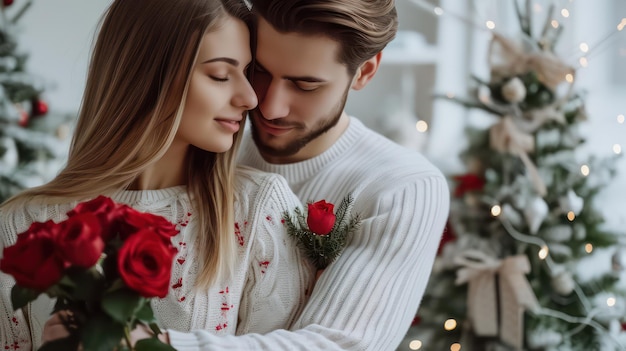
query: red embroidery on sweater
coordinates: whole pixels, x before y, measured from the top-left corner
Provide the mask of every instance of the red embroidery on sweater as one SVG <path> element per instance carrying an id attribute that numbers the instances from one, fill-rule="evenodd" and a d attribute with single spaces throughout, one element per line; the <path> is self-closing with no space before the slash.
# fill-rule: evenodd
<path id="1" fill-rule="evenodd" d="M 191 217 L 192 215 L 191 211 L 190 213 L 189 211 L 187 214 L 188 217 Z"/>
<path id="2" fill-rule="evenodd" d="M 259 266 L 261 267 L 261 273 L 265 273 L 265 271 L 268 267 L 270 263 L 270 261 L 262 261 L 264 262 L 259 262 Z"/>
<path id="3" fill-rule="evenodd" d="M 172 284 L 172 289 L 177 289 L 181 287 L 182 287 L 182 278 L 179 278 L 177 282 L 173 286 Z"/>
<path id="4" fill-rule="evenodd" d="M 12 322 L 16 325 L 20 324 L 19 323 L 19 322 L 16 317 L 12 317 Z"/>
<path id="5" fill-rule="evenodd" d="M 244 238 L 242 234 L 241 235 L 241 230 L 239 224 L 240 223 L 235 222 L 234 227 L 235 225 L 235 235 L 240 246 L 244 246 Z"/>
<path id="6" fill-rule="evenodd" d="M 284 224 L 285 223 L 285 219 L 283 219 L 285 218 L 281 219 L 281 224 Z"/>
<path id="7" fill-rule="evenodd" d="M 216 330 L 219 331 L 223 329 L 227 328 L 228 325 L 226 324 L 228 323 L 224 323 L 216 326 Z"/>
<path id="8" fill-rule="evenodd" d="M 266 215 L 266 220 L 273 224 L 273 220 L 271 216 L 269 214 L 267 217 Z"/>
<path id="9" fill-rule="evenodd" d="M 185 258 L 179 258 L 178 257 L 177 262 L 182 265 L 186 260 Z"/>
<path id="10" fill-rule="evenodd" d="M 186 298 L 187 297 L 183 296 L 177 300 L 180 302 L 182 302 L 186 300 Z"/>
<path id="11" fill-rule="evenodd" d="M 223 290 L 219 291 L 220 294 L 227 294 L 229 293 L 229 289 L 228 286 Z"/>

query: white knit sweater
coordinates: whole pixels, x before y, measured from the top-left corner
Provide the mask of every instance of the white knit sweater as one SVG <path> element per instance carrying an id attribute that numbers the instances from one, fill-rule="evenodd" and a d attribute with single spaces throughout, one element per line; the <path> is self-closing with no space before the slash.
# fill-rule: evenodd
<path id="1" fill-rule="evenodd" d="M 446 180 L 439 170 L 418 153 L 402 148 L 367 128 L 357 119 L 351 118 L 349 128 L 332 147 L 317 157 L 301 162 L 285 165 L 273 165 L 264 161 L 248 137 L 240 155 L 242 164 L 283 175 L 302 202 L 322 200 L 337 203 L 350 192 L 356 198 L 354 211 L 362 214 L 362 224 L 341 256 L 327 268 L 318 281 L 304 310 L 290 330 L 277 330 L 264 335 L 256 334 L 222 337 L 199 331 L 190 334 L 170 332 L 171 344 L 180 351 L 203 350 L 356 350 L 380 351 L 395 350 L 406 333 L 421 301 L 448 214 L 450 196 Z"/>
<path id="2" fill-rule="evenodd" d="M 124 191 L 112 196 L 113 200 L 128 204 L 139 210 L 161 215 L 177 225 L 180 232 L 172 241 L 179 250 L 174 262 L 169 294 L 166 298 L 152 301 L 156 316 L 163 328 L 182 331 L 201 329 L 220 336 L 250 333 L 264 333 L 289 326 L 300 311 L 313 278 L 312 267 L 305 263 L 292 239 L 287 237 L 281 218 L 284 211 L 291 211 L 300 204 L 281 177 L 241 167 L 237 174 L 235 212 L 236 239 L 239 244 L 236 274 L 231 279 L 221 281 L 205 291 L 192 292 L 198 269 L 198 263 L 194 256 L 194 237 L 198 235 L 196 218 L 184 186 L 145 191 Z M 13 312 L 10 303 L 10 290 L 14 283 L 13 277 L 0 273 L 0 349 L 5 350 L 34 350 L 39 346 L 43 326 L 52 311 L 53 302 L 47 298 L 41 298 L 28 306 L 28 313 Z M 0 213 L 0 249 L 16 242 L 16 234 L 25 231 L 31 222 L 51 219 L 58 221 L 66 218 L 65 213 L 76 204 L 27 208 L 17 213 Z"/>

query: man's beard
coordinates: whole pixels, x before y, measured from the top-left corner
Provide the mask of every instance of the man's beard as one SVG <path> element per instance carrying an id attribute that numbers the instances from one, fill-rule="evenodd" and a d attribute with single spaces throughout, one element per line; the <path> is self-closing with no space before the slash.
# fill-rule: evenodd
<path id="1" fill-rule="evenodd" d="M 274 147 L 267 144 L 264 144 L 254 123 L 254 118 L 250 118 L 252 135 L 254 141 L 261 154 L 277 157 L 286 157 L 294 155 L 297 153 L 309 143 L 328 131 L 332 128 L 337 125 L 343 112 L 347 99 L 350 86 L 348 86 L 338 104 L 329 115 L 330 117 L 324 119 L 319 122 L 316 128 L 312 129 L 310 132 L 287 143 L 286 145 L 278 147 Z M 257 118 L 264 118 L 257 107 L 254 111 L 250 112 Z"/>

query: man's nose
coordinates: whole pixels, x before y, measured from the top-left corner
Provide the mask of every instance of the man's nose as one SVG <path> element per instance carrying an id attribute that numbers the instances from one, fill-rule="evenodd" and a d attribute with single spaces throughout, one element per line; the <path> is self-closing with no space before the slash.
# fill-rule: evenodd
<path id="1" fill-rule="evenodd" d="M 289 112 L 289 96 L 285 82 L 277 81 L 274 80 L 268 84 L 265 93 L 259 96 L 259 108 L 264 117 L 269 120 L 274 119 L 282 118 L 287 116 Z"/>

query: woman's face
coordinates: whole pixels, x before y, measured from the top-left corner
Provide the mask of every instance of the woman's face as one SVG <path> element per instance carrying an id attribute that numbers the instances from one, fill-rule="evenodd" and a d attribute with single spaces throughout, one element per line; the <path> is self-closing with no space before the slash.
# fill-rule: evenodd
<path id="1" fill-rule="evenodd" d="M 251 62 L 250 41 L 250 33 L 244 22 L 229 16 L 221 21 L 221 25 L 215 30 L 204 35 L 199 50 L 198 60 L 193 70 L 181 122 L 174 142 L 193 145 L 206 151 L 220 153 L 227 151 L 232 147 L 234 134 L 243 127 L 242 120 L 244 112 L 257 106 L 257 97 L 246 77 L 246 71 Z"/>

